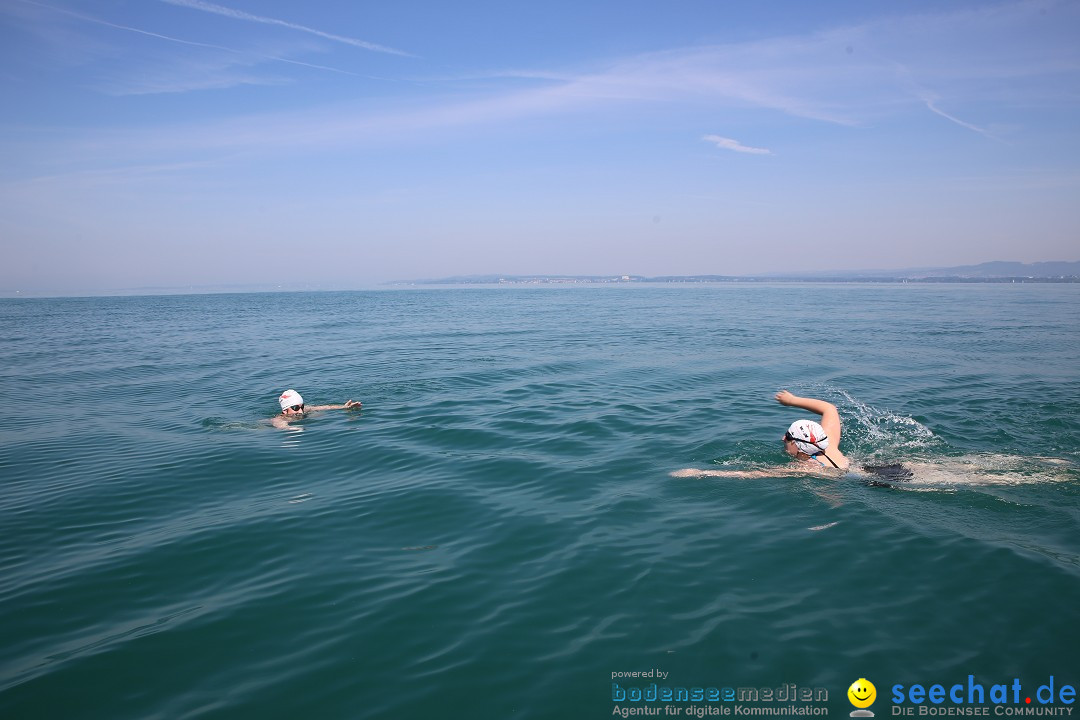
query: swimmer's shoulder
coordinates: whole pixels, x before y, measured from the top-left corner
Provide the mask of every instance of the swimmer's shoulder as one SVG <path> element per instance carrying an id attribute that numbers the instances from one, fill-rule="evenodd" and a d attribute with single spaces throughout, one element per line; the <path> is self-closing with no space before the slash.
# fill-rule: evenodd
<path id="1" fill-rule="evenodd" d="M 850 467 L 850 462 L 843 454 L 836 450 L 829 450 L 828 452 L 820 453 L 808 459 L 798 461 L 815 470 L 842 471 L 847 471 Z"/>
<path id="2" fill-rule="evenodd" d="M 841 452 L 838 449 L 834 450 L 830 449 L 825 453 L 827 457 L 835 463 L 839 470 L 849 470 L 851 466 L 850 460 Z"/>

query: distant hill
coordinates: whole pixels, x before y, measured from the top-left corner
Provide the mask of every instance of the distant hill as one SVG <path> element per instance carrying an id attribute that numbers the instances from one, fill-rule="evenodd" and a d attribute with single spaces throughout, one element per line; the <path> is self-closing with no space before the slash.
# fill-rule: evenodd
<path id="1" fill-rule="evenodd" d="M 1080 277 L 1080 262 L 1069 262 L 1063 261 L 1041 262 L 1028 264 L 1016 262 L 997 261 L 968 266 L 962 266 L 937 270 L 934 274 L 939 276 L 944 275 L 955 275 L 963 277 L 1017 277 L 1050 278 Z"/>
<path id="2" fill-rule="evenodd" d="M 843 277 L 851 279 L 862 278 L 879 278 L 884 277 L 911 280 L 927 278 L 987 279 L 1018 278 L 1047 279 L 1080 278 L 1080 262 L 1056 261 L 1032 263 L 1025 263 L 1005 261 L 994 261 L 973 265 L 946 267 L 916 268 L 885 270 L 838 271 L 797 274 L 801 277 L 828 276 L 836 278 Z M 762 275 L 762 277 L 794 277 L 795 273 Z"/>
<path id="3" fill-rule="evenodd" d="M 778 273 L 754 275 L 690 275 L 649 277 L 637 275 L 478 275 L 407 281 L 393 284 L 429 284 L 452 285 L 507 284 L 596 284 L 650 282 L 654 283 L 799 281 L 812 282 L 1080 282 L 1080 262 L 1060 261 L 1029 263 L 996 261 L 974 265 L 931 268 L 914 268 L 895 270 L 824 271 L 797 273 Z"/>

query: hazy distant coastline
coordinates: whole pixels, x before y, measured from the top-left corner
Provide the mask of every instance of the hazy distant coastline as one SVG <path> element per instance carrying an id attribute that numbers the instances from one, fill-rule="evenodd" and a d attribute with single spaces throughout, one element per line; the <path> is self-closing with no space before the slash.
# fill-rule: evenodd
<path id="1" fill-rule="evenodd" d="M 82 288 L 61 292 L 40 289 L 16 290 L 0 289 L 0 298 L 135 296 L 239 293 L 346 291 L 351 290 L 424 286 L 454 286 L 595 285 L 739 283 L 743 284 L 792 282 L 843 283 L 1030 283 L 1048 284 L 1080 283 L 1080 261 L 1027 263 L 992 262 L 969 266 L 891 270 L 839 271 L 745 275 L 702 274 L 698 275 L 559 275 L 555 274 L 511 275 L 488 274 L 385 282 L 359 286 L 346 283 L 295 282 L 289 283 L 159 286 L 101 289 Z"/>
<path id="2" fill-rule="evenodd" d="M 477 275 L 403 281 L 392 284 L 457 285 L 522 284 L 527 285 L 558 284 L 694 283 L 817 282 L 948 283 L 1080 283 L 1080 262 L 1062 261 L 1031 263 L 996 261 L 976 265 L 939 268 L 924 268 L 893 270 L 834 271 L 793 274 L 723 275 L 714 274 L 649 276 L 633 275 Z"/>

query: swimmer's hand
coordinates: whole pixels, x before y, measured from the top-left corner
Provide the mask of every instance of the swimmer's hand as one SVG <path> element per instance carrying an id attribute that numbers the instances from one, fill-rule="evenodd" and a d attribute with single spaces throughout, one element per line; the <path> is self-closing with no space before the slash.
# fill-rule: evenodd
<path id="1" fill-rule="evenodd" d="M 362 403 L 359 401 L 347 400 L 344 406 L 346 410 L 354 408 L 358 409 L 361 408 Z"/>
<path id="2" fill-rule="evenodd" d="M 786 390 L 782 390 L 775 395 L 775 399 L 781 404 L 787 406 L 795 405 L 798 398 L 790 392 Z"/>

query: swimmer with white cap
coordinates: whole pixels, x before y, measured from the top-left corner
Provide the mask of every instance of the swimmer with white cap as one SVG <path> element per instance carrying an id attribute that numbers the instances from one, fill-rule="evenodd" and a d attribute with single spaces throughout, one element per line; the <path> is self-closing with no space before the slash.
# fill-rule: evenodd
<path id="1" fill-rule="evenodd" d="M 783 389 L 774 398 L 783 405 L 801 408 L 816 413 L 822 417 L 820 423 L 806 419 L 794 421 L 783 437 L 785 452 L 800 462 L 816 463 L 824 467 L 831 467 L 837 469 L 847 469 L 850 464 L 848 460 L 839 450 L 841 431 L 841 423 L 836 407 L 832 404 L 819 399 L 799 397 Z"/>
<path id="2" fill-rule="evenodd" d="M 798 462 L 785 468 L 746 471 L 734 470 L 708 470 L 688 468 L 670 473 L 675 477 L 709 476 L 714 477 L 774 477 L 778 475 L 796 475 L 827 470 L 847 470 L 850 464 L 848 459 L 839 450 L 841 424 L 837 408 L 832 404 L 819 399 L 799 397 L 786 390 L 777 393 L 775 398 L 780 404 L 811 411 L 821 416 L 820 422 L 808 419 L 796 420 L 782 437 L 785 452 Z"/>
<path id="3" fill-rule="evenodd" d="M 302 418 L 308 413 L 314 411 L 341 409 L 360 409 L 362 404 L 358 401 L 348 400 L 343 404 L 327 405 L 306 405 L 301 395 L 293 389 L 288 389 L 279 396 L 279 404 L 281 408 L 281 414 L 272 419 L 272 423 L 277 427 L 286 427 L 289 422 Z"/>

